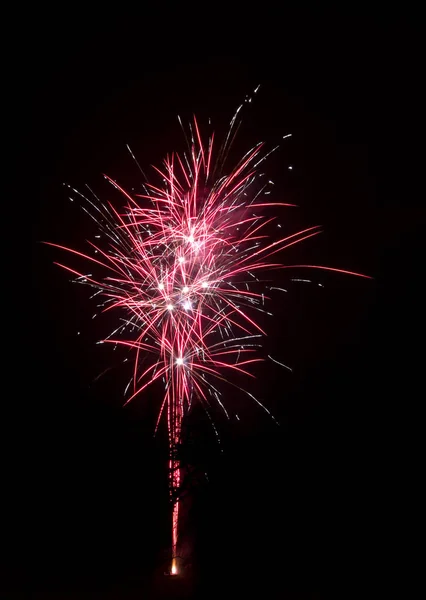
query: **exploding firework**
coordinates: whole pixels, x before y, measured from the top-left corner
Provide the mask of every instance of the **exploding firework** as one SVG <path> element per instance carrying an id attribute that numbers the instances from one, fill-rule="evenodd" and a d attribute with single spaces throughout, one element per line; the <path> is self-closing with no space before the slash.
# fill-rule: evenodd
<path id="1" fill-rule="evenodd" d="M 220 389 L 222 382 L 232 383 L 232 373 L 253 377 L 249 366 L 264 359 L 257 354 L 260 338 L 265 335 L 255 315 L 265 311 L 265 302 L 268 298 L 258 276 L 264 270 L 290 267 L 279 262 L 278 256 L 283 250 L 319 234 L 321 227 L 313 226 L 278 239 L 271 233 L 276 216 L 264 216 L 266 207 L 279 208 L 293 206 L 280 202 L 265 202 L 269 183 L 262 184 L 258 167 L 269 154 L 261 143 L 251 148 L 228 174 L 222 174 L 229 148 L 238 127 L 238 109 L 232 120 L 224 143 L 215 151 L 214 134 L 204 145 L 196 119 L 189 127 L 188 152 L 167 156 L 161 169 L 156 169 L 160 183 L 156 185 L 144 181 L 140 194 L 130 194 L 111 178 L 105 177 L 120 193 L 125 201 L 123 210 L 70 188 L 84 202 L 83 207 L 96 222 L 100 230 L 97 243 L 89 242 L 90 252 L 86 253 L 52 244 L 90 262 L 95 273 L 85 273 L 60 264 L 65 269 L 73 274 L 78 282 L 91 286 L 105 311 L 115 311 L 118 325 L 101 343 L 121 344 L 134 352 L 133 376 L 126 389 L 126 404 L 133 401 L 155 382 L 162 382 L 164 392 L 155 428 L 158 428 L 163 416 L 167 423 L 169 450 L 169 480 L 172 503 L 172 574 L 176 574 L 179 521 L 179 492 L 182 476 L 178 450 L 181 442 L 183 420 L 194 402 L 201 402 L 207 411 L 214 401 L 228 417 L 227 407 Z M 299 267 L 327 269 L 354 275 L 360 274 L 314 265 L 291 265 Z M 267 413 L 272 414 L 252 393 L 240 388 Z"/>

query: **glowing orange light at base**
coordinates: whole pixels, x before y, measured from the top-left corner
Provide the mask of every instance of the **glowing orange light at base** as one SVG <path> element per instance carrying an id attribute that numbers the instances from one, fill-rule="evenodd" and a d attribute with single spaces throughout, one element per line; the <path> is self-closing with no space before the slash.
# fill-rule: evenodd
<path id="1" fill-rule="evenodd" d="M 179 511 L 179 502 L 177 499 L 173 505 L 172 520 L 172 561 L 171 574 L 177 574 L 177 566 L 176 561 L 177 549 L 178 533 Z"/>

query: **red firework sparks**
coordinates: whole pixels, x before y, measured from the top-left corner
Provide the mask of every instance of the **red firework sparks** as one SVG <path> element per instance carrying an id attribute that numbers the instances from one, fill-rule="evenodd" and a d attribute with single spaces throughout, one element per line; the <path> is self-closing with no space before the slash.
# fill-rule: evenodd
<path id="1" fill-rule="evenodd" d="M 111 203 L 103 204 L 96 196 L 92 200 L 73 190 L 87 202 L 85 210 L 96 220 L 107 243 L 103 246 L 89 242 L 93 256 L 53 244 L 91 262 L 101 275 L 85 274 L 60 264 L 76 276 L 78 281 L 92 286 L 103 299 L 103 311 L 118 310 L 121 317 L 119 326 L 103 342 L 123 345 L 134 350 L 135 358 L 132 382 L 126 404 L 138 397 L 149 385 L 158 380 L 164 384 L 164 394 L 156 425 L 158 429 L 162 415 L 166 415 L 168 428 L 170 488 L 173 503 L 172 524 L 172 574 L 176 573 L 181 466 L 177 453 L 181 440 L 182 421 L 194 400 L 199 400 L 207 409 L 213 400 L 228 414 L 214 380 L 227 380 L 226 372 L 236 372 L 251 377 L 250 365 L 263 359 L 257 356 L 254 340 L 265 334 L 255 319 L 256 310 L 264 312 L 265 295 L 259 291 L 257 272 L 270 268 L 290 268 L 274 259 L 282 250 L 319 234 L 319 226 L 310 227 L 274 241 L 268 233 L 270 223 L 277 218 L 261 214 L 264 207 L 293 206 L 288 204 L 264 202 L 259 199 L 268 186 L 256 187 L 259 177 L 256 168 L 268 154 L 262 154 L 263 144 L 259 143 L 246 154 L 227 176 L 217 175 L 217 169 L 226 157 L 235 124 L 235 116 L 226 140 L 219 153 L 215 168 L 212 163 L 214 135 L 204 147 L 196 120 L 191 131 L 190 153 L 182 156 L 174 154 L 166 159 L 162 169 L 156 169 L 162 180 L 160 186 L 144 184 L 144 194 L 131 195 L 110 178 L 105 178 L 127 199 L 124 211 L 118 212 Z M 269 410 L 248 391 L 243 390 L 269 414 Z M 330 269 L 312 265 L 293 265 L 299 267 Z M 338 269 L 329 270 L 367 277 Z M 146 357 L 152 358 L 146 369 Z"/>

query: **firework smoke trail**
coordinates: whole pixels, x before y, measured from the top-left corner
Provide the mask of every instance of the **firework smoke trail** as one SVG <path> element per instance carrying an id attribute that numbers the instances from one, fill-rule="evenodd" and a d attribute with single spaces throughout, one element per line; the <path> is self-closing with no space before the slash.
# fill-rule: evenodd
<path id="1" fill-rule="evenodd" d="M 270 224 L 277 218 L 262 215 L 264 207 L 293 206 L 282 203 L 263 202 L 259 196 L 265 192 L 265 186 L 258 188 L 259 175 L 256 168 L 270 152 L 264 153 L 261 142 L 249 150 L 228 176 L 219 174 L 239 125 L 240 106 L 231 122 L 229 132 L 213 164 L 214 135 L 204 147 L 196 119 L 190 127 L 189 153 L 168 155 L 161 169 L 156 169 L 161 181 L 160 185 L 144 184 L 143 193 L 131 195 L 110 178 L 105 176 L 127 202 L 121 213 L 110 203 L 101 202 L 90 189 L 90 197 L 70 188 L 84 203 L 82 207 L 96 221 L 105 244 L 89 242 L 91 254 L 52 244 L 90 262 L 99 275 L 83 273 L 56 262 L 77 277 L 76 281 L 91 286 L 100 299 L 103 311 L 119 311 L 122 317 L 114 331 L 101 342 L 123 345 L 135 353 L 132 383 L 126 387 L 126 405 L 139 396 L 148 386 L 157 381 L 163 383 L 164 391 L 155 430 L 164 414 L 167 419 L 169 447 L 169 480 L 172 503 L 172 574 L 176 573 L 181 475 L 179 452 L 183 419 L 195 399 L 201 402 L 208 411 L 212 401 L 217 402 L 228 418 L 227 410 L 214 383 L 218 380 L 228 381 L 226 372 L 253 376 L 248 369 L 250 365 L 263 360 L 256 355 L 256 343 L 264 333 L 255 318 L 256 311 L 264 312 L 265 295 L 258 288 L 261 283 L 254 274 L 269 268 L 290 268 L 274 259 L 282 250 L 319 234 L 321 229 L 316 225 L 274 241 L 268 234 Z M 243 390 L 269 414 L 268 409 L 250 393 Z M 251 277 L 251 284 L 247 283 L 247 272 Z M 146 357 L 152 359 L 146 367 Z"/>

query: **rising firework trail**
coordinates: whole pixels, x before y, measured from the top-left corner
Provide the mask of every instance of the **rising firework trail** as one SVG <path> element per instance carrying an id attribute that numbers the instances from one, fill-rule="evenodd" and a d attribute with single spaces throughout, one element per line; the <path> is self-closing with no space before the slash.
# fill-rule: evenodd
<path id="1" fill-rule="evenodd" d="M 104 311 L 117 314 L 117 323 L 113 331 L 101 342 L 121 345 L 134 352 L 133 376 L 125 391 L 125 404 L 135 401 L 154 382 L 162 383 L 163 391 L 155 431 L 163 420 L 167 421 L 169 450 L 169 483 L 172 502 L 172 574 L 176 574 L 179 524 L 179 493 L 182 475 L 179 454 L 183 420 L 194 402 L 200 402 L 208 413 L 212 404 L 217 403 L 228 418 L 228 410 L 220 388 L 225 383 L 238 387 L 232 380 L 232 373 L 253 377 L 250 366 L 263 360 L 258 353 L 261 337 L 265 335 L 255 316 L 266 311 L 265 302 L 270 298 L 258 275 L 268 269 L 291 268 L 278 260 L 282 251 L 320 234 L 320 226 L 313 226 L 276 239 L 276 216 L 265 216 L 266 210 L 294 206 L 281 202 L 266 201 L 271 182 L 264 183 L 257 168 L 274 149 L 267 151 L 261 142 L 251 148 L 228 174 L 223 174 L 229 150 L 240 124 L 241 105 L 233 118 L 223 144 L 217 150 L 213 134 L 204 144 L 196 119 L 189 125 L 188 150 L 182 154 L 172 154 L 165 159 L 162 168 L 156 168 L 158 183 L 145 181 L 139 194 L 131 194 L 109 177 L 104 176 L 121 195 L 125 205 L 119 209 L 110 202 L 102 202 L 90 189 L 90 197 L 68 186 L 73 195 L 82 201 L 82 208 L 95 220 L 100 231 L 87 253 L 55 244 L 50 244 L 90 262 L 92 273 L 87 273 L 56 262 L 75 276 L 77 282 L 91 286 Z M 294 265 L 366 277 L 357 273 L 315 265 Z M 272 417 L 267 407 L 246 390 L 239 388 Z M 271 360 L 287 368 L 284 364 L 268 356 Z M 143 174 L 129 146 L 130 153 Z"/>

